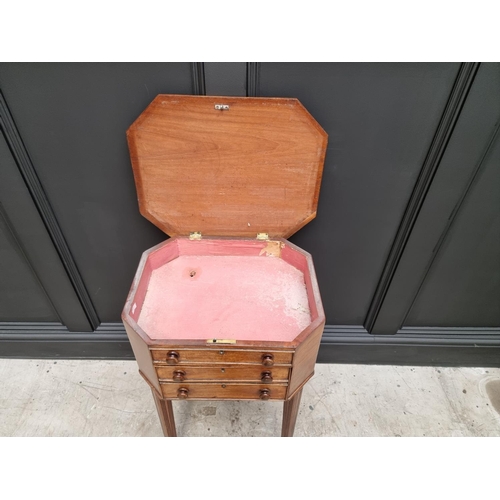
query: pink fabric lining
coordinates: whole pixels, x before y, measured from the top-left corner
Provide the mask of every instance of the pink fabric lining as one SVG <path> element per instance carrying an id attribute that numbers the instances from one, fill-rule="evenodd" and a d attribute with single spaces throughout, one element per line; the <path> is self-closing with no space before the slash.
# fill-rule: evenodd
<path id="1" fill-rule="evenodd" d="M 280 258 L 261 256 L 218 256 L 183 255 L 152 271 L 138 323 L 151 339 L 218 339 L 291 341 L 307 327 L 311 321 L 308 299 L 303 273 Z"/>

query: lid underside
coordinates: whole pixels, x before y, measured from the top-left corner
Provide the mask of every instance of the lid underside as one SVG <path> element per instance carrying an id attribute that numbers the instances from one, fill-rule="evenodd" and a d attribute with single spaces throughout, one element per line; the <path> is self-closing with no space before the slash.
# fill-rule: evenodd
<path id="1" fill-rule="evenodd" d="M 185 235 L 196 231 L 208 236 L 255 237 L 257 233 L 268 233 L 270 237 L 288 237 L 315 217 L 327 140 L 327 135 L 297 99 L 159 95 L 131 126 L 127 134 L 141 213 L 148 219 L 170 236 Z M 230 107 L 224 110 L 215 109 L 220 104 Z"/>

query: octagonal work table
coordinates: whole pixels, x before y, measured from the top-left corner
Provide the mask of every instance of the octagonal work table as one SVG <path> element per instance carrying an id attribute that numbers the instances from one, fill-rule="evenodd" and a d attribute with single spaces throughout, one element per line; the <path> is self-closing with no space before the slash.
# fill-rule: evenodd
<path id="1" fill-rule="evenodd" d="M 142 375 L 151 388 L 165 436 L 176 436 L 171 400 L 284 400 L 282 436 L 293 436 L 302 389 L 313 373 L 325 320 L 311 255 L 284 239 L 315 217 L 327 139 L 326 134 L 296 99 L 283 99 L 159 95 L 128 130 L 128 139 L 141 213 L 169 235 L 170 239 L 144 252 L 122 314 L 123 321 Z"/>

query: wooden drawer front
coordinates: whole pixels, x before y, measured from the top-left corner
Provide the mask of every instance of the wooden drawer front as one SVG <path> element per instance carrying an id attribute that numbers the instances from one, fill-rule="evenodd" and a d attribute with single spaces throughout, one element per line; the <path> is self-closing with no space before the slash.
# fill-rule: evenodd
<path id="1" fill-rule="evenodd" d="M 272 355 L 272 366 L 277 365 L 291 365 L 293 352 L 254 350 L 256 351 L 244 350 L 234 350 L 222 348 L 216 349 L 205 349 L 201 350 L 195 349 L 173 348 L 171 349 L 154 349 L 151 351 L 153 359 L 156 363 L 176 365 L 198 363 L 231 363 L 256 364 L 263 365 L 263 356 L 267 354 Z M 175 352 L 175 355 L 170 354 Z"/>
<path id="2" fill-rule="evenodd" d="M 227 365 L 214 367 L 186 366 L 156 366 L 158 378 L 165 381 L 180 381 L 219 380 L 242 381 L 261 382 L 262 377 L 267 377 L 267 373 L 271 373 L 272 381 L 266 379 L 265 383 L 288 382 L 289 367 L 277 366 L 268 367 L 256 365 Z"/>
<path id="3" fill-rule="evenodd" d="M 242 384 L 230 383 L 226 384 L 216 383 L 193 383 L 189 384 L 179 383 L 167 383 L 161 385 L 163 396 L 170 399 L 208 399 L 212 398 L 221 399 L 250 399 L 257 400 L 262 399 L 262 391 L 268 391 L 269 399 L 274 400 L 282 400 L 285 398 L 287 385 L 265 384 Z M 187 390 L 187 398 L 182 396 L 186 395 L 182 390 Z"/>

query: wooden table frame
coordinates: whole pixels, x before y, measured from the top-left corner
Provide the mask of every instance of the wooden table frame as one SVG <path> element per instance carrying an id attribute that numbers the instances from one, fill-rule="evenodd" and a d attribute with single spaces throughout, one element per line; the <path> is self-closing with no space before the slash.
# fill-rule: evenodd
<path id="1" fill-rule="evenodd" d="M 158 414 L 163 432 L 165 437 L 177 437 L 172 401 L 171 399 L 165 399 L 159 396 L 155 388 L 151 387 L 151 389 Z M 297 417 L 300 404 L 303 386 L 289 399 L 284 401 L 281 437 L 293 437 Z"/>

